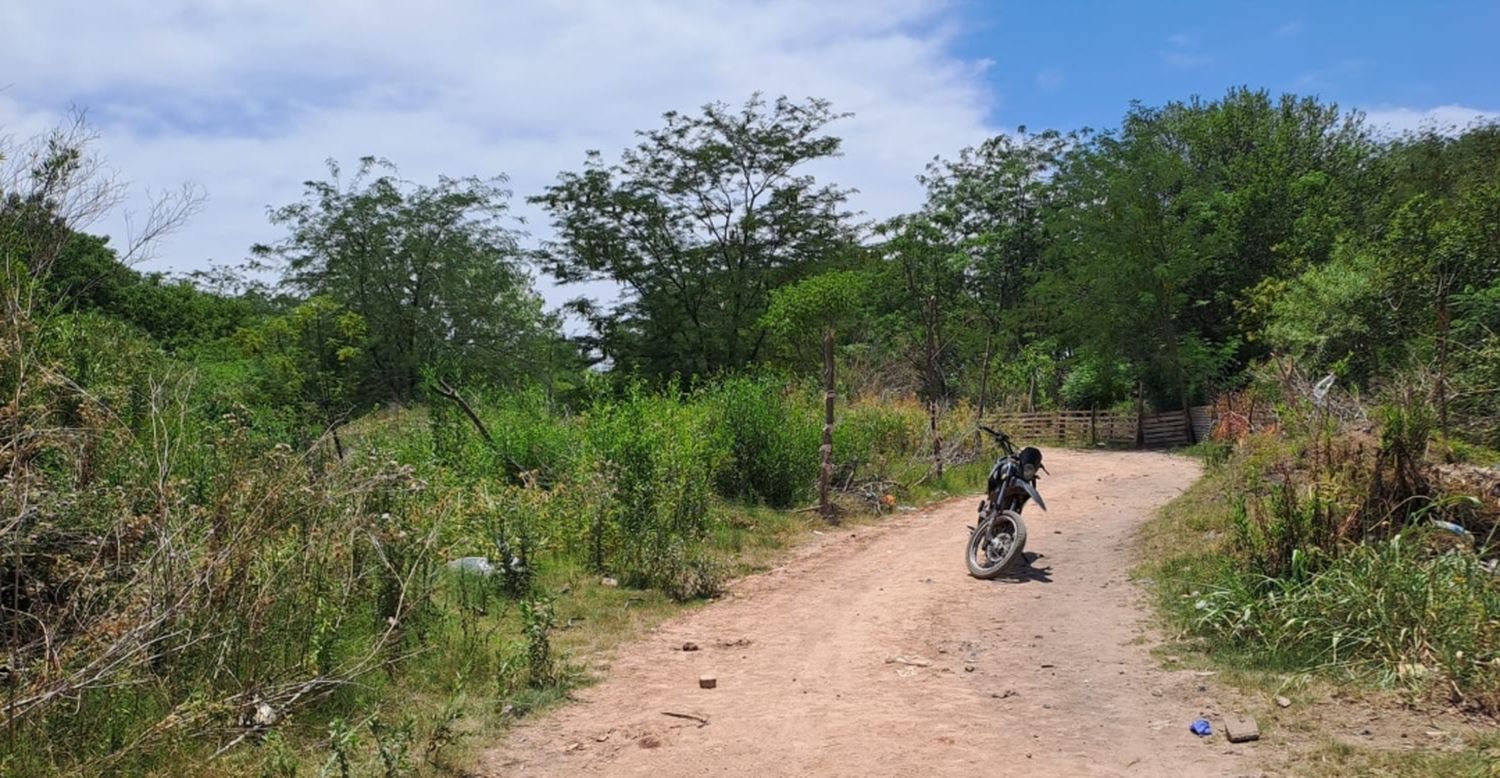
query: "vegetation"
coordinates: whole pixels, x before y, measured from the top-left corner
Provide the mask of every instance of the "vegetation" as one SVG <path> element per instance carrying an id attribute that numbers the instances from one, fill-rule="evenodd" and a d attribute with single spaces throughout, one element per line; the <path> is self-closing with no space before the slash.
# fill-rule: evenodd
<path id="1" fill-rule="evenodd" d="M 1487 472 L 1480 468 L 1434 464 L 1443 449 L 1429 443 L 1437 417 L 1429 395 L 1392 390 L 1380 396 L 1368 418 L 1363 403 L 1338 395 L 1278 403 L 1280 428 L 1207 443 L 1198 449 L 1208 464 L 1208 475 L 1162 511 L 1143 539 L 1147 560 L 1139 571 L 1153 582 L 1162 610 L 1188 650 L 1199 649 L 1211 663 L 1250 685 L 1293 696 L 1311 680 L 1384 690 L 1417 707 L 1454 707 L 1476 717 L 1494 716 L 1500 705 L 1500 578 L 1489 561 L 1500 548 L 1500 511 L 1454 474 Z M 1494 756 L 1492 738 L 1478 737 L 1457 752 L 1361 749 L 1338 743 L 1300 757 L 1314 773 L 1420 775 L 1443 766 L 1457 774 L 1484 775 Z M 1262 394 L 1306 398 L 1308 393 L 1292 375 L 1282 374 L 1280 387 L 1254 384 Z"/>
<path id="2" fill-rule="evenodd" d="M 1217 99 L 1131 107 L 1115 131 L 1018 133 L 934 162 L 921 177 L 928 197 L 912 214 L 867 226 L 846 210 L 849 192 L 808 172 L 839 152 L 838 115 L 825 101 L 762 100 L 668 115 L 612 164 L 598 151 L 532 199 L 552 217 L 553 237 L 531 251 L 509 220 L 503 176 L 408 181 L 375 157 L 307 184 L 303 200 L 271 211 L 283 239 L 251 250 L 255 274 L 173 279 L 133 271 L 143 245 L 115 246 L 88 231 L 120 198 L 79 124 L 0 150 L 0 636 L 6 652 L 1 772 L 136 774 L 191 763 L 291 774 L 312 760 L 323 773 L 399 775 L 445 764 L 464 733 L 529 714 L 580 680 L 566 649 L 588 647 L 682 601 L 705 597 L 813 519 L 791 510 L 818 497 L 826 517 L 970 483 L 977 417 L 997 409 L 1102 408 L 1135 401 L 1167 411 L 1234 395 L 1278 402 L 1283 437 L 1213 445 L 1225 498 L 1187 524 L 1219 535 L 1157 573 L 1182 625 L 1214 649 L 1277 666 L 1451 691 L 1454 702 L 1493 712 L 1497 704 L 1496 578 L 1486 570 L 1494 515 L 1433 475 L 1437 461 L 1486 458 L 1500 443 L 1500 126 L 1378 137 L 1357 116 L 1313 99 L 1236 89 Z M 624 293 L 617 306 L 582 297 L 567 308 L 588 330 L 570 338 L 531 286 L 536 268 L 566 282 L 611 281 Z M 193 215 L 195 192 L 162 200 L 140 233 L 147 241 Z M 1427 521 L 1459 521 L 1482 542 L 1445 555 Z"/>

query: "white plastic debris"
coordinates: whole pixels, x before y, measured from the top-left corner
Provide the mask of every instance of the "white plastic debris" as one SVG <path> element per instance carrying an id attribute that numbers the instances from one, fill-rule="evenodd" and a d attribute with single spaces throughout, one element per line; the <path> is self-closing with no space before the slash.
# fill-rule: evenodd
<path id="1" fill-rule="evenodd" d="M 494 574 L 495 568 L 486 557 L 475 556 L 452 559 L 447 565 L 448 569 L 468 574 L 487 576 Z"/>

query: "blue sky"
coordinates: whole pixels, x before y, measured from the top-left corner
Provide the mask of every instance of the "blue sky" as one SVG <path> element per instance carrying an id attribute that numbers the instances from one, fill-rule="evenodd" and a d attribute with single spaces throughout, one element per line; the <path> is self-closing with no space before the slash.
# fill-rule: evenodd
<path id="1" fill-rule="evenodd" d="M 1442 106 L 1464 106 L 1485 110 L 1500 109 L 1500 2 L 1481 0 L 1462 2 L 1289 2 L 1282 0 L 1259 2 L 1031 2 L 966 0 L 957 6 L 965 22 L 953 48 L 959 57 L 993 61 L 984 78 L 996 99 L 990 118 L 997 123 L 1064 128 L 1115 126 L 1131 99 L 1157 104 L 1195 94 L 1218 96 L 1230 86 L 1244 84 L 1280 92 L 1314 94 L 1341 105 L 1384 114 L 1396 110 L 1423 111 Z"/>
<path id="2" fill-rule="evenodd" d="M 125 214 L 145 212 L 151 195 L 193 182 L 209 195 L 203 211 L 141 262 L 145 270 L 185 271 L 242 261 L 251 245 L 280 237 L 265 209 L 297 200 L 304 180 L 322 175 L 324 159 L 380 155 L 394 160 L 408 179 L 429 183 L 438 175 L 509 174 L 531 246 L 548 238 L 545 216 L 523 202 L 596 149 L 612 158 L 668 110 L 691 110 L 711 100 L 741 102 L 753 92 L 823 97 L 855 115 L 831 128 L 844 140 L 844 156 L 810 171 L 858 191 L 851 204 L 873 220 L 917 208 L 923 196 L 915 177 L 928 161 L 1017 128 L 1112 127 L 1133 98 L 1153 104 L 1197 94 L 1213 97 L 1238 84 L 1317 94 L 1397 129 L 1500 115 L 1500 2 L 1014 2 L 1010 0 L 387 0 L 0 0 L 0 133 L 24 138 L 55 124 L 73 105 L 85 108 L 100 136 L 98 151 L 132 188 L 124 207 L 92 228 L 124 242 L 131 229 Z M 541 278 L 538 285 L 552 305 L 576 295 Z"/>

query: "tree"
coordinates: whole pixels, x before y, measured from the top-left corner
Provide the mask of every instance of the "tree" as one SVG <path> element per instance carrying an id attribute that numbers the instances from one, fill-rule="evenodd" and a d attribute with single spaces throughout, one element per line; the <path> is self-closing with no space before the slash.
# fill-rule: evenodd
<path id="1" fill-rule="evenodd" d="M 1266 93 L 1237 88 L 1218 101 L 1189 100 L 1154 109 L 1134 104 L 1118 132 L 1102 134 L 1070 154 L 1057 175 L 1066 199 L 1049 220 L 1057 266 L 1040 290 L 1071 344 L 1102 357 L 1124 357 L 1159 407 L 1187 407 L 1218 379 L 1263 352 L 1247 338 L 1260 328 L 1252 301 L 1257 286 L 1327 260 L 1345 226 L 1357 220 L 1357 196 L 1372 147 L 1359 119 L 1315 100 L 1286 95 L 1274 102 Z"/>
<path id="2" fill-rule="evenodd" d="M 949 398 L 949 375 L 952 369 L 953 345 L 959 327 L 955 326 L 966 312 L 962 290 L 966 256 L 947 241 L 942 231 L 929 218 L 920 215 L 890 221 L 880 227 L 879 232 L 888 238 L 882 248 L 891 282 L 886 285 L 888 310 L 905 346 L 902 350 L 921 376 L 921 395 L 928 407 L 933 460 L 936 474 L 941 477 L 943 470 L 942 442 L 938 424 L 939 413 Z"/>
<path id="3" fill-rule="evenodd" d="M 359 315 L 369 327 L 365 347 L 373 373 L 366 378 L 364 390 L 371 399 L 410 400 L 416 395 L 424 368 L 438 366 L 448 371 L 470 373 L 491 381 L 511 380 L 532 370 L 532 354 L 550 338 L 550 325 L 521 262 L 516 233 L 505 226 L 509 193 L 501 187 L 504 178 L 440 178 L 434 186 L 421 186 L 399 179 L 391 163 L 366 157 L 346 184 L 337 163 L 329 162 L 330 180 L 306 182 L 303 201 L 271 211 L 271 222 L 288 227 L 291 233 L 278 244 L 254 247 L 258 256 L 279 258 L 284 264 L 284 285 L 298 294 L 325 296 Z"/>
<path id="4" fill-rule="evenodd" d="M 361 346 L 367 335 L 365 322 L 359 315 L 326 297 L 313 297 L 285 314 L 274 316 L 238 332 L 235 339 L 243 352 L 255 361 L 262 406 L 292 410 L 295 416 L 314 422 L 321 428 L 331 430 L 338 455 L 342 459 L 344 452 L 338 429 L 354 410 L 356 367 L 362 356 Z"/>
<path id="5" fill-rule="evenodd" d="M 835 346 L 838 329 L 857 321 L 868 297 L 868 275 L 855 271 L 835 271 L 811 277 L 773 291 L 768 309 L 762 320 L 764 326 L 783 340 L 795 342 L 811 338 L 814 333 L 821 334 L 825 412 L 820 449 L 819 506 L 821 515 L 831 520 L 834 516 L 834 509 L 829 497 L 833 466 L 832 453 L 835 418 L 836 384 Z"/>
<path id="6" fill-rule="evenodd" d="M 821 184 L 803 170 L 811 163 L 837 156 L 840 140 L 823 132 L 838 117 L 824 100 L 797 103 L 783 97 L 770 104 L 755 95 L 736 111 L 721 103 L 706 104 L 697 116 L 667 112 L 663 128 L 640 133 L 641 144 L 623 153 L 620 163 L 607 166 L 598 151 L 589 152 L 583 171 L 562 173 L 557 183 L 532 200 L 550 212 L 557 237 L 540 254 L 544 266 L 563 283 L 607 280 L 623 287 L 624 300 L 610 311 L 587 299 L 576 300 L 572 309 L 586 318 L 594 331 L 588 343 L 618 368 L 657 377 L 702 375 L 755 362 L 762 356 L 766 332 L 760 323 L 772 289 L 827 268 L 848 248 L 854 237 L 844 205 L 848 191 Z"/>
<path id="7" fill-rule="evenodd" d="M 982 418 L 987 406 L 992 357 L 997 353 L 1014 353 L 1025 346 L 1026 319 L 1022 306 L 1035 275 L 1042 270 L 1048 242 L 1045 217 L 1057 194 L 1052 182 L 1058 163 L 1079 138 L 1050 131 L 1029 135 L 1022 126 L 1015 135 L 999 135 L 974 148 L 964 149 L 956 160 L 935 160 L 921 179 L 928 191 L 923 214 L 965 258 L 962 287 L 981 323 L 983 341 L 976 413 Z M 975 446 L 980 445 L 979 431 L 975 429 Z"/>

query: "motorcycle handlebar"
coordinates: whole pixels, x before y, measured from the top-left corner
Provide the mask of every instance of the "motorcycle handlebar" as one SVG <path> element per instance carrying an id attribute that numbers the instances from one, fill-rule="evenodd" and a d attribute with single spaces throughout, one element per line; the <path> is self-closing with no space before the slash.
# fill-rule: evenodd
<path id="1" fill-rule="evenodd" d="M 997 431 L 984 425 L 978 425 L 980 429 L 994 437 L 1000 443 L 1007 453 L 1013 455 L 1014 451 L 1010 438 L 1005 433 Z"/>

